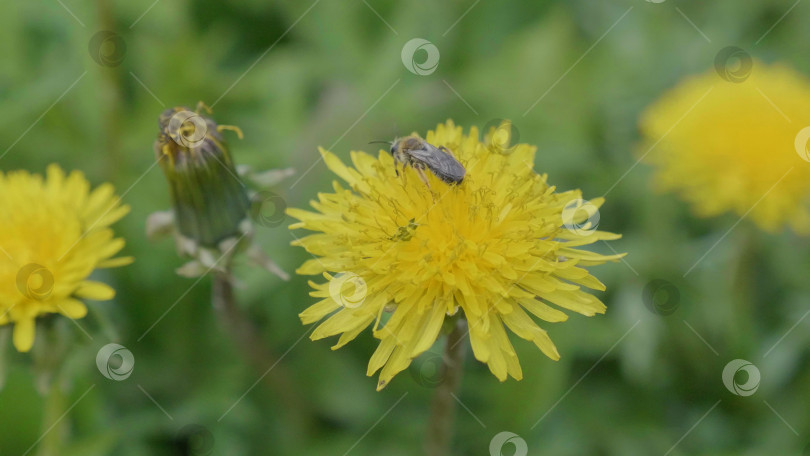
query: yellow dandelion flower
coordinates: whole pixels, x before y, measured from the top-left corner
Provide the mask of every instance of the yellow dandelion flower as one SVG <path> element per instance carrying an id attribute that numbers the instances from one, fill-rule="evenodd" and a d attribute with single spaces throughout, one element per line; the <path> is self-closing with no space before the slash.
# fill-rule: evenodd
<path id="1" fill-rule="evenodd" d="M 724 79 L 714 71 L 688 78 L 666 93 L 646 110 L 641 119 L 640 126 L 644 141 L 640 150 L 646 161 L 656 166 L 655 183 L 660 190 L 676 192 L 689 203 L 698 216 L 707 217 L 731 211 L 741 216 L 746 215 L 762 229 L 776 231 L 788 225 L 798 233 L 810 234 L 810 165 L 799 157 L 795 144 L 800 129 L 810 124 L 810 80 L 787 67 L 754 61 L 750 75 Z"/>
<path id="2" fill-rule="evenodd" d="M 131 263 L 132 257 L 113 258 L 124 246 L 123 239 L 115 238 L 110 226 L 129 211 L 129 206 L 122 206 L 111 185 L 106 183 L 91 191 L 89 183 L 81 172 L 75 171 L 68 175 L 55 164 L 47 169 L 47 178 L 23 171 L 0 173 L 0 281 L 0 324 L 14 324 L 13 341 L 15 348 L 23 353 L 29 351 L 34 341 L 36 317 L 56 312 L 74 320 L 85 316 L 87 309 L 80 299 L 107 300 L 114 296 L 114 290 L 105 284 L 87 279 L 96 268 L 116 267 Z"/>
<path id="3" fill-rule="evenodd" d="M 373 325 L 373 335 L 381 341 L 368 366 L 368 376 L 381 369 L 378 390 L 434 344 L 446 318 L 467 318 L 474 357 L 485 363 L 499 380 L 522 377 L 520 364 L 504 327 L 532 342 L 548 357 L 555 360 L 560 356 L 546 332 L 537 325 L 531 315 L 551 323 L 568 319 L 558 307 L 590 316 L 604 312 L 607 307 L 580 287 L 604 290 L 604 286 L 583 267 L 619 259 L 621 255 L 604 256 L 577 248 L 601 240 L 618 239 L 619 235 L 598 231 L 586 223 L 579 229 L 566 228 L 563 211 L 573 201 L 582 201 L 578 190 L 559 193 L 532 169 L 536 148 L 522 143 L 506 153 L 494 145 L 489 134 L 482 143 L 475 127 L 466 135 L 450 121 L 425 136 L 428 143 L 450 149 L 468 172 L 460 185 L 448 185 L 427 170 L 430 191 L 410 166 L 397 178 L 392 156 L 384 150 L 376 157 L 360 152 L 350 153 L 354 168 L 347 166 L 329 151 L 320 150 L 328 168 L 349 184 L 349 189 L 333 181 L 334 193 L 322 193 L 311 204 L 316 212 L 288 208 L 288 214 L 301 221 L 289 227 L 317 231 L 294 242 L 316 257 L 297 269 L 298 274 L 323 274 L 327 283 L 310 282 L 319 301 L 299 315 L 306 325 L 328 317 L 310 336 L 314 340 L 341 334 L 335 350 L 353 339 L 369 325 Z M 570 217 L 580 223 L 585 216 L 578 212 Z M 592 201 L 594 209 L 602 203 L 601 199 Z"/>

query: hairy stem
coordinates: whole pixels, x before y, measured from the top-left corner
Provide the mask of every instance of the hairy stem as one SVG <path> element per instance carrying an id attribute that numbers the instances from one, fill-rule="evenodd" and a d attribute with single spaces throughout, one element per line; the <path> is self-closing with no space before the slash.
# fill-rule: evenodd
<path id="1" fill-rule="evenodd" d="M 738 350 L 751 350 L 752 338 L 746 336 L 755 333 L 754 323 L 756 319 L 755 311 L 757 274 L 756 270 L 758 258 L 757 239 L 757 234 L 752 227 L 745 227 L 738 232 L 739 252 L 732 270 L 732 287 L 731 295 L 733 299 L 733 312 L 732 319 L 735 338 L 734 343 Z"/>
<path id="2" fill-rule="evenodd" d="M 122 71 L 118 68 L 101 68 L 101 84 L 97 91 L 99 95 L 102 115 L 103 135 L 104 161 L 103 165 L 107 176 L 119 176 L 122 169 L 121 162 L 121 105 L 123 91 L 122 82 Z M 117 31 L 115 19 L 114 8 L 110 0 L 97 0 L 98 22 L 100 30 Z"/>
<path id="3" fill-rule="evenodd" d="M 443 381 L 436 387 L 431 404 L 431 413 L 426 434 L 425 448 L 427 456 L 446 456 L 450 454 L 450 444 L 452 439 L 456 407 L 456 400 L 454 396 L 460 385 L 463 372 L 463 362 L 466 345 L 462 342 L 466 332 L 466 320 L 459 318 L 448 336 L 443 355 L 444 371 Z"/>
<path id="4" fill-rule="evenodd" d="M 52 378 L 50 381 L 49 389 L 44 399 L 44 405 L 42 423 L 42 429 L 43 437 L 39 445 L 37 452 L 38 456 L 55 456 L 60 454 L 65 445 L 64 438 L 66 424 L 63 416 L 66 406 L 65 397 L 60 387 L 60 382 L 58 378 Z"/>
<path id="5" fill-rule="evenodd" d="M 236 304 L 232 283 L 226 275 L 219 273 L 215 273 L 213 278 L 212 291 L 212 304 L 217 313 L 220 320 L 235 341 L 239 349 L 262 377 L 264 382 L 272 392 L 287 414 L 286 419 L 302 431 L 307 424 L 307 407 L 285 367 L 281 363 L 281 359 L 270 350 L 253 323 L 247 317 Z"/>

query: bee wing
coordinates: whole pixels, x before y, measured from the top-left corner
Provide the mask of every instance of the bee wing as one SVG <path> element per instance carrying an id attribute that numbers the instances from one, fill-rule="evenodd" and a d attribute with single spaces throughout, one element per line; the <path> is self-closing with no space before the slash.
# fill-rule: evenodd
<path id="1" fill-rule="evenodd" d="M 413 158 L 424 163 L 433 173 L 446 182 L 451 183 L 458 183 L 462 181 L 466 173 L 465 168 L 451 155 L 429 144 L 423 148 L 411 149 L 408 152 Z"/>

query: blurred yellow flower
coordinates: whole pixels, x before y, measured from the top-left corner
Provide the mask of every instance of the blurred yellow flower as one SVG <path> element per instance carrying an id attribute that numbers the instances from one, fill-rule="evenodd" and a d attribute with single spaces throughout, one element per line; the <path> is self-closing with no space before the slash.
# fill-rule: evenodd
<path id="1" fill-rule="evenodd" d="M 595 230 L 595 223 L 582 222 L 602 203 L 601 199 L 586 203 L 593 209 L 582 211 L 580 190 L 557 193 L 546 182 L 546 177 L 532 171 L 536 148 L 523 143 L 505 151 L 493 143 L 494 130 L 482 142 L 475 127 L 466 135 L 450 121 L 425 136 L 428 143 L 449 148 L 468 171 L 461 185 L 448 185 L 427 170 L 431 192 L 410 166 L 402 177 L 396 177 L 393 158 L 386 150 L 375 157 L 362 152 L 351 152 L 354 168 L 346 166 L 331 152 L 320 150 L 328 168 L 349 184 L 349 190 L 334 181 L 334 193 L 322 193 L 311 204 L 316 212 L 288 208 L 288 214 L 301 221 L 290 226 L 318 232 L 293 242 L 317 257 L 304 263 L 296 272 L 308 275 L 323 274 L 327 283 L 311 283 L 313 296 L 322 299 L 299 315 L 306 325 L 330 316 L 311 334 L 312 340 L 342 334 L 334 349 L 341 347 L 372 324 L 374 336 L 381 341 L 368 366 L 368 376 L 381 369 L 378 390 L 434 344 L 446 319 L 464 318 L 468 321 L 470 341 L 476 358 L 485 363 L 499 380 L 523 378 L 520 363 L 503 325 L 519 336 L 533 342 L 548 357 L 557 361 L 559 353 L 546 332 L 538 326 L 530 314 L 548 322 L 562 322 L 568 317 L 555 306 L 590 316 L 605 311 L 605 305 L 580 287 L 604 290 L 604 286 L 583 267 L 619 259 L 622 255 L 606 256 L 578 249 L 584 245 L 621 236 Z"/>
<path id="2" fill-rule="evenodd" d="M 82 318 L 88 311 L 80 299 L 108 300 L 114 296 L 114 290 L 105 284 L 87 280 L 93 269 L 126 265 L 132 262 L 132 257 L 111 258 L 124 247 L 124 239 L 114 238 L 110 226 L 129 211 L 129 206 L 122 206 L 111 185 L 106 183 L 92 191 L 88 182 L 81 172 L 75 171 L 68 176 L 55 164 L 47 169 L 47 178 L 23 171 L 0 173 L 0 300 L 0 324 L 14 323 L 13 342 L 17 350 L 24 352 L 29 351 L 34 341 L 35 319 L 39 316 L 56 312 L 72 319 Z"/>
<path id="3" fill-rule="evenodd" d="M 778 231 L 788 224 L 796 233 L 810 234 L 810 164 L 801 158 L 795 145 L 799 131 L 810 124 L 810 80 L 787 67 L 753 61 L 751 73 L 735 78 L 724 77 L 713 71 L 687 79 L 666 93 L 648 108 L 641 118 L 640 127 L 644 141 L 640 150 L 645 160 L 656 167 L 655 184 L 661 190 L 674 191 L 690 204 L 697 215 L 707 217 L 730 211 L 742 216 L 746 215 L 765 231 Z"/>

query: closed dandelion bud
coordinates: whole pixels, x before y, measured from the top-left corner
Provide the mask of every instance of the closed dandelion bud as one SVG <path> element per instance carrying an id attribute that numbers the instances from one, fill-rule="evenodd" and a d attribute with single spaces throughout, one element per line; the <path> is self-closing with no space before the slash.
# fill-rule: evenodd
<path id="1" fill-rule="evenodd" d="M 286 204 L 281 197 L 267 190 L 292 174 L 293 169 L 278 169 L 256 172 L 249 166 L 236 166 L 223 138 L 222 130 L 234 130 L 241 140 L 242 132 L 238 127 L 217 124 L 210 118 L 200 114 L 201 109 L 211 110 L 200 102 L 194 112 L 184 107 L 167 108 L 160 116 L 158 122 L 160 131 L 154 145 L 155 153 L 169 184 L 172 210 L 152 213 L 146 223 L 147 235 L 153 239 L 166 235 L 174 235 L 179 255 L 188 256 L 193 259 L 176 270 L 179 275 L 187 277 L 198 277 L 213 271 L 229 276 L 231 257 L 242 251 L 251 262 L 286 280 L 288 276 L 253 241 L 254 224 L 261 226 L 275 226 L 283 222 Z"/>
<path id="2" fill-rule="evenodd" d="M 157 159 L 160 163 L 168 182 L 176 226 L 183 236 L 203 246 L 214 247 L 229 237 L 238 237 L 240 233 L 240 223 L 247 217 L 250 207 L 247 191 L 237 175 L 235 165 L 222 137 L 221 129 L 233 129 L 241 136 L 241 132 L 235 127 L 221 126 L 208 117 L 184 107 L 176 107 L 164 111 L 159 118 L 160 132 L 154 146 Z"/>

